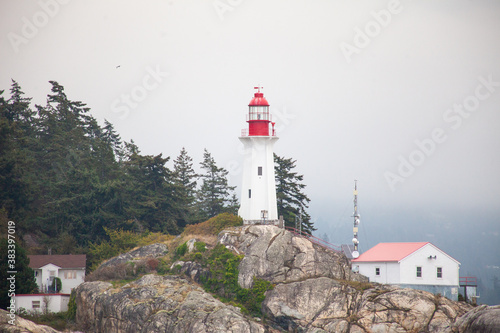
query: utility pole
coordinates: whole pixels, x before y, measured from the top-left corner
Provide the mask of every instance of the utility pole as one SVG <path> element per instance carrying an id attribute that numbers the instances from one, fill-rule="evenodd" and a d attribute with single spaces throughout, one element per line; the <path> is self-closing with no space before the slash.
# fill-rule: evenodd
<path id="1" fill-rule="evenodd" d="M 358 244 L 359 246 L 358 233 L 358 228 L 360 221 L 360 216 L 358 212 L 357 201 L 357 197 L 358 193 L 357 188 L 357 180 L 355 180 L 354 195 L 354 211 L 353 218 L 354 216 L 353 233 L 353 238 L 352 242 L 353 242 L 354 249 L 352 253 L 353 258 L 358 258 L 359 256 L 359 249 Z"/>

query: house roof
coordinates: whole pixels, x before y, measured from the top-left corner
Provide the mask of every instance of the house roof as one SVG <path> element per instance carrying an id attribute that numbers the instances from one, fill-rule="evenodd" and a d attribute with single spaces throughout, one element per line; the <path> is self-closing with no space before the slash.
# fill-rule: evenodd
<path id="1" fill-rule="evenodd" d="M 33 269 L 37 269 L 42 267 L 48 264 L 53 264 L 59 267 L 64 268 L 85 268 L 86 264 L 86 255 L 28 255 L 30 262 L 29 267 Z"/>
<path id="2" fill-rule="evenodd" d="M 398 262 L 419 249 L 428 244 L 431 244 L 428 242 L 416 242 L 412 243 L 380 243 L 370 249 L 362 254 L 356 259 L 352 260 L 354 262 L 384 262 L 389 261 Z"/>

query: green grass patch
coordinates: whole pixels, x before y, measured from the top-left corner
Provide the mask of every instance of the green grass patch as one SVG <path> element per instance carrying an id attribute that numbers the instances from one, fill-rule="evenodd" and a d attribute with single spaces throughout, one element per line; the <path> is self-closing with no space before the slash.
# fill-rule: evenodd
<path id="1" fill-rule="evenodd" d="M 265 297 L 265 292 L 275 287 L 270 282 L 254 277 L 252 289 L 246 289 L 239 286 L 238 281 L 238 268 L 243 256 L 237 255 L 226 249 L 224 245 L 218 244 L 206 258 L 206 266 L 210 271 L 209 278 L 201 278 L 201 283 L 205 290 L 217 295 L 220 300 L 240 307 L 244 313 L 256 316 L 262 316 L 261 309 L 261 304 Z"/>

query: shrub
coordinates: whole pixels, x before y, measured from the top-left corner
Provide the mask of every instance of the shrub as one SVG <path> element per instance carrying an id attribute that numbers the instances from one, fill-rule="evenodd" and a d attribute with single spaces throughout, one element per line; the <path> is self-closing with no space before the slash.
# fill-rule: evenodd
<path id="1" fill-rule="evenodd" d="M 206 250 L 206 244 L 203 242 L 196 242 L 195 241 L 194 246 L 198 253 L 199 252 L 204 253 Z"/>
<path id="2" fill-rule="evenodd" d="M 75 321 L 76 315 L 76 309 L 77 311 L 76 302 L 76 295 L 75 290 L 72 290 L 71 293 L 68 305 L 68 309 L 66 313 L 66 317 L 68 320 Z"/>
<path id="3" fill-rule="evenodd" d="M 154 270 L 156 271 L 158 267 L 159 263 L 159 260 L 155 258 L 149 258 L 146 263 L 150 271 Z"/>
<path id="4" fill-rule="evenodd" d="M 168 262 L 165 259 L 161 258 L 160 257 L 159 261 L 157 269 L 156 269 L 158 274 L 163 275 L 168 274 L 170 270 L 170 266 Z"/>
<path id="5" fill-rule="evenodd" d="M 228 227 L 236 226 L 240 226 L 243 224 L 243 220 L 239 217 L 235 215 L 228 213 L 222 213 L 204 222 L 197 224 L 185 226 L 184 234 L 205 235 L 217 235 L 224 229 Z"/>
<path id="6" fill-rule="evenodd" d="M 54 277 L 54 278 L 50 287 L 51 288 L 49 288 L 51 292 L 56 292 L 60 293 L 60 292 L 62 288 L 62 282 L 60 278 L 58 277 Z"/>
<path id="7" fill-rule="evenodd" d="M 187 243 L 188 242 L 186 242 L 182 244 L 175 249 L 175 258 L 177 258 L 177 259 L 185 255 L 188 250 Z"/>
<path id="8" fill-rule="evenodd" d="M 228 302 L 233 301 L 237 302 L 242 309 L 244 313 L 250 313 L 256 315 L 261 315 L 261 304 L 265 297 L 265 292 L 273 288 L 273 285 L 269 282 L 258 278 L 254 278 L 254 283 L 252 289 L 245 289 L 239 286 L 238 281 L 238 267 L 243 257 L 234 254 L 219 243 L 211 252 L 207 259 L 207 265 L 210 271 L 209 277 L 200 279 L 200 282 L 207 291 L 214 293 L 220 297 L 222 301 Z"/>

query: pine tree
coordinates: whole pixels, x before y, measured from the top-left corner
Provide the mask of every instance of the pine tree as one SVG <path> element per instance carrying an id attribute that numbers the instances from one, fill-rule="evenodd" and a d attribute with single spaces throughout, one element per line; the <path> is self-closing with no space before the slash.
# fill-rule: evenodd
<path id="1" fill-rule="evenodd" d="M 277 202 L 278 208 L 278 215 L 284 217 L 286 226 L 291 227 L 295 227 L 295 222 L 300 223 L 302 231 L 312 234 L 315 229 L 310 216 L 306 211 L 310 199 L 302 192 L 306 185 L 301 183 L 303 180 L 303 175 L 299 175 L 295 172 L 291 171 L 295 168 L 296 161 L 291 158 L 284 158 L 274 154 Z"/>
<path id="2" fill-rule="evenodd" d="M 201 163 L 201 168 L 205 170 L 205 173 L 200 176 L 202 180 L 202 184 L 197 196 L 198 204 L 198 213 L 199 211 L 201 221 L 206 220 L 219 214 L 225 212 L 236 214 L 238 203 L 234 192 L 235 186 L 229 186 L 227 179 L 228 172 L 226 169 L 217 167 L 214 159 L 209 152 L 205 148 L 204 153 L 204 158 Z"/>
<path id="3" fill-rule="evenodd" d="M 15 274 L 15 294 L 24 294 L 35 293 L 39 290 L 34 278 L 34 271 L 29 266 L 29 260 L 24 249 L 17 243 L 9 244 L 8 240 L 3 237 L 0 241 L 0 308 L 5 309 L 10 305 L 9 291 L 11 281 L 7 279 Z M 15 262 L 14 267 L 9 266 L 8 255 L 13 253 L 8 250 L 13 248 L 8 246 L 13 244 L 15 251 Z M 12 274 L 6 273 L 9 271 L 15 271 L 18 273 Z"/>
<path id="4" fill-rule="evenodd" d="M 5 208 L 9 217 L 19 220 L 23 217 L 22 212 L 27 204 L 30 200 L 30 185 L 29 178 L 24 176 L 32 170 L 34 160 L 27 147 L 36 142 L 34 126 L 33 125 L 35 112 L 32 111 L 29 106 L 31 99 L 23 97 L 24 94 L 17 82 L 12 81 L 11 94 L 11 98 L 6 101 L 2 95 L 3 91 L 0 92 L 0 208 Z"/>
<path id="5" fill-rule="evenodd" d="M 129 205 L 126 210 L 128 215 L 142 226 L 153 232 L 164 232 L 172 234 L 179 234 L 179 228 L 177 224 L 178 213 L 177 209 L 175 189 L 173 183 L 172 171 L 167 168 L 166 164 L 170 157 L 163 158 L 161 154 L 155 156 L 151 155 L 144 156 L 139 154 L 139 149 L 132 143 L 126 145 L 128 150 L 127 154 L 127 159 L 124 163 L 127 177 L 127 188 L 126 190 L 129 194 L 127 201 Z"/>
<path id="6" fill-rule="evenodd" d="M 174 163 L 173 177 L 178 197 L 179 212 L 180 214 L 178 224 L 182 226 L 196 222 L 194 208 L 196 197 L 197 177 L 199 176 L 194 172 L 192 159 L 188 154 L 185 148 L 183 147 Z"/>

